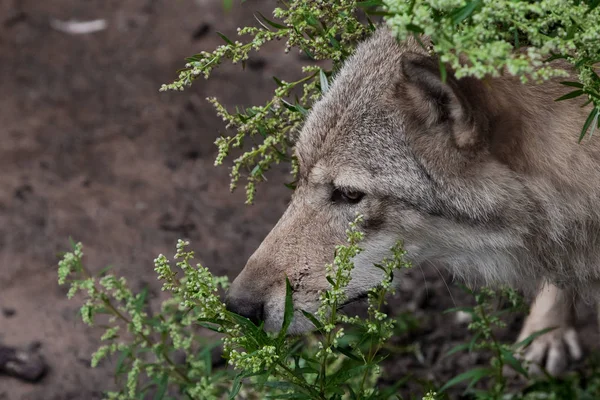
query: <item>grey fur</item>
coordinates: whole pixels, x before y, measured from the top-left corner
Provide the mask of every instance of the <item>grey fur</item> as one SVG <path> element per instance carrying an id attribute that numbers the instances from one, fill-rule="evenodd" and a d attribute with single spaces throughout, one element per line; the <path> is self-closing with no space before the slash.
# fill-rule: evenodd
<path id="1" fill-rule="evenodd" d="M 402 240 L 413 263 L 436 262 L 448 266 L 454 274 L 470 283 L 509 284 L 533 292 L 544 280 L 569 291 L 595 297 L 600 277 L 600 145 L 593 139 L 578 145 L 577 136 L 589 110 L 577 101 L 553 102 L 566 91 L 555 79 L 539 86 L 521 84 L 516 78 L 507 76 L 477 80 L 472 78 L 456 79 L 451 72 L 445 84 L 439 79 L 438 62 L 413 40 L 400 44 L 383 28 L 362 44 L 337 75 L 329 91 L 314 106 L 298 139 L 296 150 L 300 165 L 299 184 L 289 208 L 250 260 L 230 289 L 229 304 L 234 308 L 246 299 L 260 300 L 267 328 L 276 329 L 281 325 L 285 274 L 292 280 L 296 307 L 315 311 L 319 292 L 327 287 L 323 266 L 333 258 L 333 246 L 344 241 L 346 228 L 357 211 L 365 216 L 365 251 L 355 259 L 355 271 L 348 295 L 357 298 L 381 279 L 372 263 L 382 260 L 396 240 Z M 341 204 L 330 201 L 334 188 L 350 188 L 366 194 L 358 204 Z M 299 332 L 310 328 L 310 323 L 298 315 L 291 330 Z M 557 321 L 566 326 L 570 323 L 562 311 Z M 549 308 L 566 309 L 550 303 Z"/>

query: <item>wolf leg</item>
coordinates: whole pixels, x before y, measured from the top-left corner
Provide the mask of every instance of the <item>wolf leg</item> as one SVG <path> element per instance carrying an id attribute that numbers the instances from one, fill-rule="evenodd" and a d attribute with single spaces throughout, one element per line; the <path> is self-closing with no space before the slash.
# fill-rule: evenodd
<path id="1" fill-rule="evenodd" d="M 574 327 L 575 315 L 573 293 L 567 290 L 562 290 L 551 284 L 545 282 L 541 288 L 531 307 L 530 313 L 525 322 L 518 338 L 517 344 L 536 332 L 549 328 L 556 328 L 538 337 L 524 350 L 523 359 L 529 362 L 529 372 L 535 375 L 541 373 L 540 366 L 546 369 L 548 373 L 554 376 L 558 375 L 566 369 L 569 359 L 576 360 L 581 358 L 582 352 L 577 333 Z"/>

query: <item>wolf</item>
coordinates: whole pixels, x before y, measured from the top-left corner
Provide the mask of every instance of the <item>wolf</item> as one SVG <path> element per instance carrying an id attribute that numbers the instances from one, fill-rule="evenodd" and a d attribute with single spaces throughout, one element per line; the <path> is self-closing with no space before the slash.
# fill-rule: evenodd
<path id="1" fill-rule="evenodd" d="M 559 374 L 571 358 L 581 358 L 581 349 L 573 321 L 573 299 L 580 295 L 597 298 L 600 274 L 600 142 L 588 139 L 579 145 L 577 138 L 590 109 L 573 100 L 554 102 L 566 91 L 557 78 L 540 85 L 522 84 L 518 78 L 506 74 L 480 79 L 469 77 L 457 78 L 449 68 L 445 80 L 440 77 L 439 61 L 415 38 L 399 43 L 386 28 L 380 28 L 368 39 L 360 44 L 335 77 L 327 92 L 314 104 L 296 141 L 295 152 L 299 165 L 298 184 L 288 208 L 231 285 L 225 302 L 229 309 L 256 321 L 262 320 L 266 329 L 277 330 L 282 326 L 286 276 L 290 279 L 296 310 L 316 311 L 320 292 L 328 288 L 324 266 L 333 260 L 334 246 L 346 242 L 346 229 L 357 213 L 362 214 L 363 252 L 355 257 L 351 283 L 347 288 L 348 302 L 361 298 L 382 280 L 382 272 L 372 265 L 384 259 L 397 241 L 401 240 L 413 265 L 443 264 L 457 277 L 471 284 L 507 284 L 537 295 L 519 338 L 523 338 L 543 328 L 557 328 L 537 338 L 524 357 L 543 365 L 551 374 Z M 298 311 L 288 332 L 297 334 L 314 328 Z"/>

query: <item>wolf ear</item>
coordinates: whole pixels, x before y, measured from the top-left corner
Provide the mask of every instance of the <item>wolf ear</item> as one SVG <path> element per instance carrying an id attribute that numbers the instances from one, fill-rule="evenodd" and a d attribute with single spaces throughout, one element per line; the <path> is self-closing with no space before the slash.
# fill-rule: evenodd
<path id="1" fill-rule="evenodd" d="M 427 123 L 431 125 L 446 122 L 449 120 L 457 120 L 463 117 L 463 108 L 457 90 L 456 80 L 451 76 L 447 76 L 445 83 L 442 79 L 439 64 L 436 59 L 422 54 L 407 52 L 402 56 L 402 72 L 404 79 L 405 86 L 403 95 L 409 97 L 420 112 L 424 116 Z"/>
<path id="2" fill-rule="evenodd" d="M 411 52 L 403 53 L 401 62 L 402 74 L 403 74 L 402 91 L 399 95 L 409 99 L 412 104 L 411 108 L 415 115 L 429 127 L 450 122 L 455 142 L 459 148 L 471 146 L 481 142 L 481 135 L 486 124 L 486 117 L 476 110 L 482 105 L 473 104 L 481 95 L 481 88 L 475 79 L 466 78 L 458 81 L 449 70 L 444 82 L 441 76 L 439 60 L 428 55 Z"/>

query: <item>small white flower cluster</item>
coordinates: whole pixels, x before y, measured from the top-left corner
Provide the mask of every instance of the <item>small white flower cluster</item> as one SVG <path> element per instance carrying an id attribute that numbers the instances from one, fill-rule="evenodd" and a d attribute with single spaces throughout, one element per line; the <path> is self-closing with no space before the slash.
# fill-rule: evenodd
<path id="1" fill-rule="evenodd" d="M 557 55 L 569 62 L 580 72 L 581 94 L 587 94 L 598 110 L 600 110 L 600 79 L 597 72 L 589 73 L 597 62 L 600 51 L 600 7 L 592 7 L 584 1 L 544 0 L 534 1 L 488 0 L 480 2 L 480 6 L 469 8 L 473 2 L 454 0 L 426 0 L 418 2 L 409 2 L 402 0 L 385 0 L 388 13 L 387 23 L 401 40 L 415 33 L 424 33 L 432 38 L 435 51 L 443 62 L 450 65 L 458 78 L 469 75 L 481 78 L 488 76 L 499 76 L 505 72 L 518 77 L 524 82 L 531 81 L 538 82 L 556 77 L 569 76 L 566 70 L 543 61 Z M 514 51 L 524 44 L 528 46 L 525 52 Z M 586 73 L 593 76 L 590 80 L 584 77 Z"/>
<path id="2" fill-rule="evenodd" d="M 190 264 L 195 254 L 184 249 L 190 244 L 187 241 L 179 240 L 177 244 L 177 251 L 174 257 L 177 261 L 176 265 L 182 270 L 183 275 L 180 279 L 176 279 L 176 274 L 171 268 L 168 259 L 162 254 L 155 259 L 155 270 L 158 274 L 158 278 L 164 281 L 163 286 L 163 290 L 171 292 L 181 297 L 182 301 L 180 305 L 184 309 L 196 309 L 196 318 L 204 318 L 211 319 L 215 318 L 224 319 L 226 310 L 225 305 L 221 300 L 218 294 L 219 287 L 226 288 L 228 284 L 227 277 L 222 277 L 218 278 L 213 276 L 208 269 L 203 267 L 199 264 L 194 267 Z"/>
<path id="3" fill-rule="evenodd" d="M 433 391 L 428 391 L 422 399 L 423 400 L 436 400 L 437 398 L 437 393 Z"/>
<path id="4" fill-rule="evenodd" d="M 211 400 L 217 400 L 223 398 L 216 395 L 216 388 L 213 382 L 206 376 L 201 376 L 196 382 L 193 386 L 187 389 L 187 392 L 190 398 L 194 399 Z"/>
<path id="5" fill-rule="evenodd" d="M 228 354 L 229 359 L 228 363 L 238 370 L 251 371 L 257 373 L 264 369 L 267 369 L 280 358 L 274 346 L 266 345 L 251 353 L 247 353 L 244 351 L 230 350 Z"/>
<path id="6" fill-rule="evenodd" d="M 334 262 L 326 265 L 326 275 L 331 287 L 320 295 L 320 306 L 316 314 L 317 318 L 324 324 L 326 332 L 330 332 L 337 321 L 335 317 L 331 321 L 331 317 L 335 315 L 337 308 L 341 306 L 346 300 L 345 290 L 350 282 L 352 271 L 354 267 L 353 258 L 363 250 L 357 245 L 364 237 L 364 233 L 359 230 L 358 226 L 363 220 L 363 216 L 357 215 L 354 221 L 350 223 L 350 228 L 346 231 L 347 237 L 348 245 L 336 245 Z"/>
<path id="7" fill-rule="evenodd" d="M 116 353 L 116 352 L 124 349 L 124 345 L 119 343 L 112 343 L 108 345 L 103 345 L 98 348 L 93 354 L 91 360 L 91 367 L 96 368 L 101 360 L 107 357 L 108 355 Z M 102 340 L 107 340 L 109 339 L 104 339 L 104 335 Z"/>
<path id="8" fill-rule="evenodd" d="M 221 36 L 225 43 L 211 52 L 204 51 L 188 58 L 184 68 L 173 83 L 161 85 L 160 91 L 180 91 L 189 86 L 200 76 L 209 77 L 213 70 L 225 60 L 244 65 L 253 50 L 258 52 L 266 43 L 284 39 L 286 53 L 295 48 L 315 60 L 332 60 L 335 66 L 340 64 L 352 51 L 357 42 L 364 38 L 375 28 L 362 20 L 364 3 L 356 0 L 338 0 L 334 2 L 322 0 L 315 0 L 310 2 L 296 1 L 287 2 L 286 7 L 276 8 L 273 13 L 275 22 L 259 13 L 255 16 L 259 25 L 237 29 L 238 35 L 250 37 L 244 43 Z M 229 154 L 231 148 L 240 148 L 247 138 L 254 137 L 255 146 L 235 159 L 231 171 L 231 190 L 235 189 L 242 176 L 246 179 L 246 196 L 248 205 L 253 202 L 256 184 L 264 180 L 264 175 L 272 165 L 293 160 L 293 137 L 298 131 L 311 104 L 321 96 L 319 66 L 313 65 L 311 71 L 305 70 L 306 76 L 294 82 L 285 82 L 274 78 L 277 84 L 273 98 L 263 106 L 229 112 L 214 98 L 209 99 L 228 128 L 237 130 L 236 135 L 220 137 L 217 141 L 218 151 L 215 164 L 220 165 Z M 302 95 L 293 101 L 284 101 L 301 87 Z M 297 169 L 294 165 L 291 172 L 296 178 Z"/>
<path id="9" fill-rule="evenodd" d="M 142 363 L 140 359 L 135 359 L 131 366 L 127 376 L 127 391 L 131 399 L 135 398 L 136 396 L 138 382 L 138 378 L 140 374 L 142 367 Z"/>
<path id="10" fill-rule="evenodd" d="M 79 272 L 81 269 L 81 260 L 83 256 L 82 244 L 80 242 L 73 245 L 74 248 L 72 252 L 68 252 L 64 254 L 62 258 L 58 264 L 58 281 L 59 285 L 65 284 L 67 278 L 71 273 L 75 272 Z"/>

